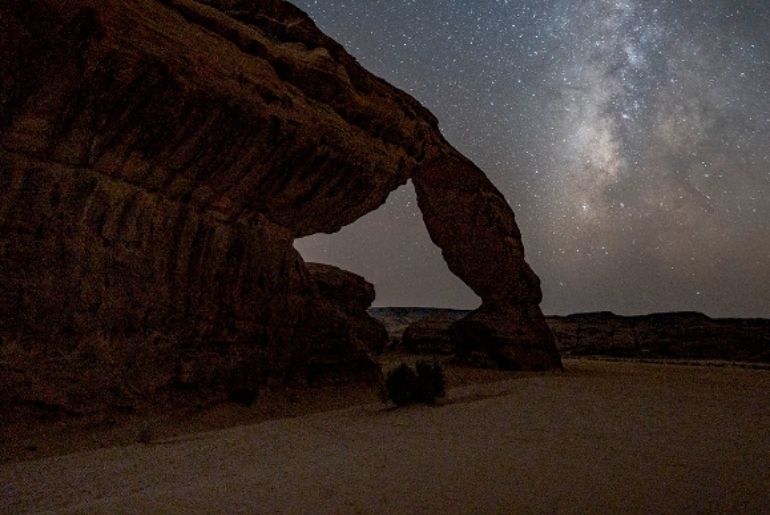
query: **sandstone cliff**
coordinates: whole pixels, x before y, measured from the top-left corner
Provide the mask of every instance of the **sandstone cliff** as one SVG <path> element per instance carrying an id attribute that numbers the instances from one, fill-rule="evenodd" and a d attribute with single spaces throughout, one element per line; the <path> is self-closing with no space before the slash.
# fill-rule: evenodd
<path id="1" fill-rule="evenodd" d="M 539 307 L 539 282 L 526 263 L 512 211 L 482 172 L 443 141 L 434 117 L 409 96 L 366 72 L 342 47 L 320 32 L 304 13 L 281 0 L 25 0 L 0 3 L 0 392 L 0 403 L 46 405 L 76 412 L 107 404 L 129 405 L 179 389 L 217 391 L 234 382 L 258 385 L 273 381 L 374 380 L 379 373 L 339 303 L 325 296 L 292 245 L 294 238 L 318 232 L 333 232 L 382 204 L 389 193 L 412 177 L 431 237 L 442 249 L 450 269 L 471 286 L 485 301 L 478 315 L 457 334 L 494 355 L 499 365 L 542 368 L 560 365 Z"/>

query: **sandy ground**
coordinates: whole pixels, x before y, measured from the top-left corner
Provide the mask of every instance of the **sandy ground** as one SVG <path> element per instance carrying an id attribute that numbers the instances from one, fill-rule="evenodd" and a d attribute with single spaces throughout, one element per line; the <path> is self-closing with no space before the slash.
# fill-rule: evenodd
<path id="1" fill-rule="evenodd" d="M 770 371 L 590 361 L 566 361 L 567 372 L 540 376 L 527 374 L 501 381 L 453 388 L 445 405 L 394 410 L 375 403 L 157 441 L 0 465 L 0 513 L 32 511 L 118 513 L 434 513 L 497 513 L 530 512 L 567 513 L 623 512 L 642 513 L 770 513 Z"/>

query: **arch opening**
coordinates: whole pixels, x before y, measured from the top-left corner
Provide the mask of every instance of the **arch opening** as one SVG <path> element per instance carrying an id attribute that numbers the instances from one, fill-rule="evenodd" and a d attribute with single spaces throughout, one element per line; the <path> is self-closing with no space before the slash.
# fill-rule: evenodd
<path id="1" fill-rule="evenodd" d="M 294 246 L 306 262 L 314 262 L 330 264 L 360 275 L 373 284 L 377 291 L 373 307 L 429 307 L 453 309 L 476 309 L 482 300 L 461 280 L 449 270 L 440 250 L 431 240 L 417 204 L 415 188 L 410 182 L 393 191 L 382 206 L 333 234 L 320 233 L 295 240 Z"/>

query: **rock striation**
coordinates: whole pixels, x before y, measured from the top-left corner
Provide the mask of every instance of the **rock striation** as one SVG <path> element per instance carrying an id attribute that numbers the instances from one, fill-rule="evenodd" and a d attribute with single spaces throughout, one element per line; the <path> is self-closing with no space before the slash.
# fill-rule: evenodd
<path id="1" fill-rule="evenodd" d="M 498 365 L 520 368 L 560 366 L 550 333 L 542 320 L 538 279 L 526 264 L 513 212 L 484 174 L 443 140 L 434 117 L 414 99 L 364 70 L 341 46 L 320 32 L 304 13 L 281 0 L 31 0 L 0 3 L 0 392 L 0 403 L 38 405 L 76 412 L 107 405 L 129 406 L 179 390 L 209 392 L 227 389 L 229 384 L 375 380 L 379 375 L 345 306 L 360 312 L 364 299 L 342 302 L 318 268 L 309 268 L 293 248 L 293 239 L 318 232 L 333 232 L 381 205 L 390 192 L 412 177 L 430 236 L 441 248 L 450 268 L 483 298 L 482 309 L 457 325 L 457 340 L 494 356 Z"/>

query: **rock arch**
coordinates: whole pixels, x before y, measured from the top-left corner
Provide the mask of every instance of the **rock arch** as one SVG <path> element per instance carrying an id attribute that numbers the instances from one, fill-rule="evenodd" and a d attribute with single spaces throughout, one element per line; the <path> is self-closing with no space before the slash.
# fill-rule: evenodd
<path id="1" fill-rule="evenodd" d="M 455 327 L 458 338 L 510 368 L 547 368 L 560 365 L 553 342 L 539 309 L 540 283 L 526 263 L 512 211 L 484 174 L 443 140 L 434 117 L 415 100 L 365 71 L 342 47 L 319 31 L 305 14 L 281 0 L 77 0 L 65 3 L 49 0 L 32 0 L 0 4 L 0 375 L 1 402 L 43 403 L 77 411 L 111 403 L 133 403 L 183 387 L 215 391 L 238 382 L 372 380 L 379 372 L 337 305 L 326 297 L 291 243 L 295 238 L 321 231 L 331 233 L 381 205 L 391 191 L 412 177 L 431 237 L 442 249 L 450 269 L 482 296 L 482 308 Z"/>

